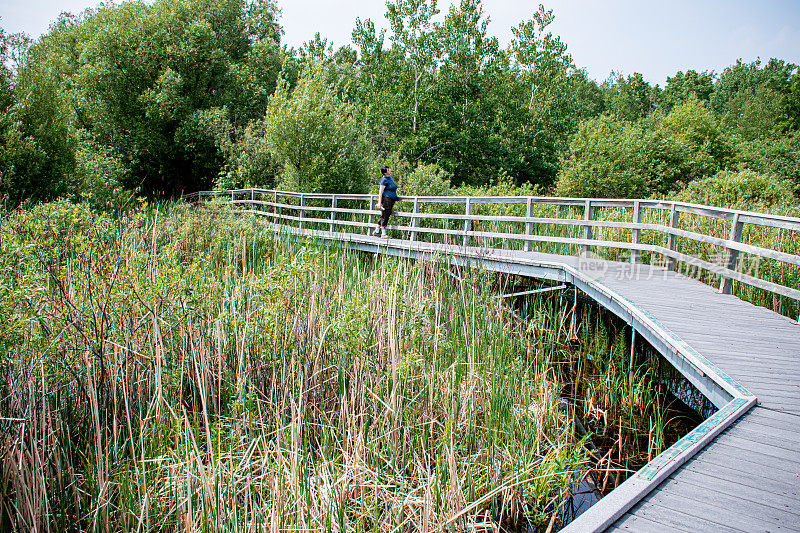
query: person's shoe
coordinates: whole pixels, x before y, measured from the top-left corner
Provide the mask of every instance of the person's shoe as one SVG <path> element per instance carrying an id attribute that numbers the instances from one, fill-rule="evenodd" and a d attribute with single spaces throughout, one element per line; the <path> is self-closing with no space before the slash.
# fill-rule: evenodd
<path id="1" fill-rule="evenodd" d="M 372 233 L 373 236 L 379 237 L 381 234 L 381 228 L 379 227 L 377 227 Z"/>
<path id="2" fill-rule="evenodd" d="M 382 229 L 382 233 L 381 237 L 385 238 L 389 238 L 389 237 L 388 233 L 386 229 Z"/>

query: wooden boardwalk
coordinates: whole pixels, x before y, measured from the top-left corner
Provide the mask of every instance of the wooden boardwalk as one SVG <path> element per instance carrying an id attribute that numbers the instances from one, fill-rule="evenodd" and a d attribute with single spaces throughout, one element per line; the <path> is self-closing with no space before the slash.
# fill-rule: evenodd
<path id="1" fill-rule="evenodd" d="M 397 214 L 412 220 L 409 225 L 394 228 L 407 234 L 403 239 L 382 239 L 363 234 L 376 213 L 371 207 L 375 197 L 364 195 L 305 195 L 275 191 L 248 190 L 222 193 L 255 213 L 269 217 L 275 230 L 324 243 L 337 243 L 370 252 L 454 263 L 514 274 L 570 283 L 631 325 L 716 406 L 718 411 L 568 525 L 563 531 L 683 531 L 762 532 L 800 531 L 800 328 L 798 322 L 729 295 L 734 280 L 799 300 L 799 288 L 783 286 L 735 271 L 737 253 L 750 253 L 800 266 L 800 256 L 741 243 L 742 224 L 747 223 L 800 232 L 800 220 L 686 204 L 641 200 L 599 200 L 544 198 L 485 198 L 461 199 L 467 207 L 464 215 L 422 213 L 421 202 L 440 203 L 453 202 L 454 198 L 413 198 L 414 212 Z M 630 262 L 605 261 L 591 255 L 555 255 L 529 251 L 538 241 L 570 243 L 585 247 L 606 246 L 630 249 L 634 256 Z M 639 251 L 657 252 L 672 260 L 687 262 L 723 277 L 719 290 L 663 267 L 638 264 Z M 676 225 L 678 211 L 731 221 L 729 240 L 682 230 Z M 722 267 L 677 251 L 674 236 L 726 247 L 728 254 Z M 586 205 L 583 221 L 534 218 L 533 206 L 537 204 Z M 471 215 L 474 203 L 527 203 L 527 217 Z M 583 227 L 583 238 L 536 235 L 532 226 L 543 221 Z M 629 243 L 592 240 L 592 227 L 629 227 L 633 232 Z M 592 215 L 594 207 L 632 207 L 632 223 L 600 221 Z M 524 234 L 477 232 L 472 224 L 488 222 L 514 221 L 525 225 Z M 499 238 L 524 240 L 524 250 L 470 246 L 472 238 Z M 640 223 L 642 207 L 671 211 L 670 226 Z M 463 231 L 421 228 L 419 223 L 436 217 L 464 223 Z M 641 245 L 640 231 L 657 230 L 670 235 L 667 246 Z M 337 199 L 369 200 L 368 209 L 337 209 Z M 305 199 L 330 200 L 330 207 L 308 207 Z M 362 219 L 336 220 L 337 213 L 349 213 Z M 441 240 L 417 240 L 417 234 L 425 232 Z M 279 196 L 294 197 L 298 202 L 279 201 Z M 235 200 L 243 192 L 249 199 Z M 313 213 L 321 211 L 329 220 Z"/>
<path id="2" fill-rule="evenodd" d="M 711 287 L 672 272 L 661 271 L 650 277 L 643 272 L 640 279 L 613 275 L 620 267 L 611 267 L 603 281 L 617 292 L 635 302 L 758 398 L 758 404 L 742 416 L 618 520 L 608 531 L 800 531 L 800 376 L 800 328 L 796 322 L 763 308 L 744 302 L 733 296 L 721 294 Z"/>
<path id="3" fill-rule="evenodd" d="M 800 364 L 800 327 L 796 321 L 718 291 L 707 285 L 663 268 L 606 261 L 604 275 L 595 280 L 632 302 L 759 398 L 758 405 L 748 410 L 612 524 L 600 528 L 589 511 L 572 523 L 566 531 L 737 531 L 741 532 L 800 531 Z M 565 267 L 579 268 L 579 258 L 529 252 L 459 247 L 425 243 L 409 244 L 402 240 L 321 232 L 316 235 L 324 239 L 342 240 L 365 250 L 396 255 L 402 250 L 412 250 L 448 258 L 473 253 L 489 269 L 491 259 L 504 259 L 510 267 L 504 271 L 513 272 L 515 264 L 546 265 L 555 271 Z M 602 510 L 603 499 L 590 510 Z"/>

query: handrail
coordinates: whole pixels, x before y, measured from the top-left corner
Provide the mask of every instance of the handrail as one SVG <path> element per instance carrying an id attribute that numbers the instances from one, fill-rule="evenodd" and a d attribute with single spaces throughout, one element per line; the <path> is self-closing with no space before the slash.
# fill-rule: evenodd
<path id="1" fill-rule="evenodd" d="M 641 199 L 576 198 L 529 196 L 458 197 L 444 196 L 409 196 L 397 201 L 414 207 L 412 211 L 398 211 L 393 214 L 401 219 L 410 219 L 410 225 L 388 226 L 394 230 L 404 232 L 412 242 L 424 235 L 433 238 L 459 237 L 465 247 L 474 238 L 520 241 L 526 251 L 531 251 L 535 242 L 576 245 L 585 250 L 593 248 L 616 248 L 630 251 L 630 263 L 638 263 L 642 252 L 649 252 L 663 256 L 665 267 L 675 270 L 681 262 L 720 276 L 719 292 L 730 294 L 735 281 L 800 301 L 800 289 L 740 272 L 739 254 L 743 253 L 793 266 L 800 266 L 800 255 L 759 245 L 742 242 L 742 233 L 746 224 L 800 233 L 800 218 L 715 207 L 676 201 Z M 344 194 L 310 193 L 253 188 L 222 191 L 201 191 L 183 196 L 186 201 L 202 201 L 208 198 L 219 197 L 247 207 L 254 213 L 267 216 L 275 222 L 325 226 L 331 231 L 358 232 L 370 228 L 380 212 L 374 208 L 378 196 L 371 194 Z M 721 221 L 730 227 L 727 238 L 677 227 L 682 212 Z M 718 249 L 719 261 L 709 261 L 678 251 L 677 237 Z M 474 213 L 476 206 L 493 204 L 527 206 L 525 217 L 512 214 L 494 215 Z M 560 206 L 579 209 L 581 218 L 534 216 L 536 206 Z M 593 228 L 607 228 L 629 231 L 630 239 L 624 241 L 593 238 Z M 582 228 L 582 237 L 543 234 L 537 231 L 542 225 Z M 465 204 L 463 214 L 425 212 L 425 208 L 439 204 Z M 495 223 L 518 224 L 513 231 L 478 231 L 474 223 Z M 645 221 L 642 216 L 645 209 L 669 213 L 668 224 Z M 434 220 L 464 222 L 459 229 L 431 228 L 420 224 Z M 666 246 L 642 243 L 642 235 L 645 230 L 666 237 Z M 631 212 L 620 219 L 620 213 L 616 211 L 614 219 L 604 218 L 601 207 Z M 369 202 L 364 210 L 353 205 L 343 206 L 345 202 Z M 800 243 L 800 235 L 791 234 L 789 242 Z"/>

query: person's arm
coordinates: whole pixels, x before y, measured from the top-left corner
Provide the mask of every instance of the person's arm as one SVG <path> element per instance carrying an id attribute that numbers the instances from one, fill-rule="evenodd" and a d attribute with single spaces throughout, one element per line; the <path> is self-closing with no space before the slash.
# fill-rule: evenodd
<path id="1" fill-rule="evenodd" d="M 382 206 L 382 199 L 384 191 L 386 186 L 385 184 L 381 184 L 379 190 L 378 201 L 378 205 L 379 207 Z"/>

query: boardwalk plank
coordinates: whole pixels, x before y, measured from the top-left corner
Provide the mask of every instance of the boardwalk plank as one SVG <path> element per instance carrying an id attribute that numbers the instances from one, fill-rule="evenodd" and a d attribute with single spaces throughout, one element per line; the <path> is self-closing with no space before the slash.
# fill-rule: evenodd
<path id="1" fill-rule="evenodd" d="M 747 454 L 738 454 L 732 457 L 724 454 L 706 456 L 697 456 L 685 466 L 686 471 L 683 475 L 693 472 L 718 478 L 726 481 L 733 487 L 740 485 L 750 487 L 754 489 L 767 489 L 777 496 L 784 496 L 796 503 L 800 500 L 800 469 L 797 464 L 788 463 L 792 466 L 786 469 L 775 468 L 771 465 L 756 464 L 747 460 Z M 765 469 L 765 465 L 771 468 Z M 800 512 L 799 508 L 794 512 Z"/>
<path id="2" fill-rule="evenodd" d="M 753 533 L 760 532 L 787 531 L 794 531 L 791 527 L 781 526 L 782 520 L 771 519 L 765 514 L 761 512 L 763 508 L 750 505 L 739 506 L 738 499 L 719 494 L 709 490 L 690 490 L 696 488 L 689 485 L 675 487 L 675 481 L 669 481 L 661 486 L 645 498 L 639 506 L 635 507 L 632 514 L 639 515 L 641 509 L 661 507 L 670 510 L 677 515 L 687 515 L 693 518 L 692 522 L 708 521 L 723 526 Z M 705 531 L 717 531 L 714 529 L 701 528 Z M 665 490 L 673 487 L 677 490 Z"/>
<path id="3" fill-rule="evenodd" d="M 791 473 L 800 472 L 800 458 L 794 461 L 788 458 L 782 458 L 766 454 L 752 448 L 737 447 L 734 443 L 725 442 L 717 438 L 712 445 L 707 447 L 694 457 L 706 460 L 709 456 L 714 460 L 718 459 L 730 468 L 741 466 L 742 470 L 753 470 L 758 476 L 772 476 L 774 471 L 781 475 L 785 472 Z"/>
<path id="4" fill-rule="evenodd" d="M 758 418 L 749 420 L 750 423 L 765 428 L 765 430 L 777 430 L 791 432 L 796 437 L 800 432 L 800 423 L 794 422 L 789 423 L 782 421 L 764 418 Z M 793 418 L 800 418 L 800 417 L 796 416 Z"/>
<path id="5" fill-rule="evenodd" d="M 653 531 L 661 533 L 672 531 L 682 531 L 689 532 L 704 531 L 726 533 L 738 533 L 744 531 L 715 522 L 683 514 L 672 509 L 649 506 L 628 513 L 614 525 L 619 528 L 614 531 L 642 531 L 646 532 Z"/>
<path id="6" fill-rule="evenodd" d="M 729 428 L 728 432 L 743 435 L 748 435 L 748 434 L 775 438 L 773 445 L 780 446 L 784 443 L 793 443 L 798 435 L 792 428 L 780 428 L 761 425 L 753 423 L 748 420 L 743 420 L 741 425 L 737 425 L 735 428 Z M 799 446 L 793 446 L 789 449 L 795 449 Z"/>
<path id="7" fill-rule="evenodd" d="M 756 420 L 768 420 L 787 425 L 792 425 L 800 428 L 800 417 L 785 414 L 777 412 L 764 408 L 756 408 L 751 410 L 747 414 L 747 419 Z"/>
<path id="8" fill-rule="evenodd" d="M 692 467 L 682 470 L 672 478 L 683 483 L 688 483 L 703 489 L 711 487 L 718 492 L 726 494 L 780 511 L 796 515 L 800 521 L 800 512 L 797 486 L 792 486 L 772 480 L 758 477 L 750 477 L 746 472 L 726 471 L 717 465 L 699 464 L 692 460 Z M 758 482 L 760 486 L 754 486 Z M 703 466 L 707 467 L 704 472 Z"/>
<path id="9" fill-rule="evenodd" d="M 751 357 L 735 355 L 731 356 L 726 356 L 723 361 L 715 358 L 717 366 L 734 369 L 738 372 L 747 372 L 749 376 L 761 376 L 778 380 L 793 381 L 800 380 L 800 372 L 793 363 L 788 363 L 781 365 L 761 360 L 756 360 Z"/>
<path id="10" fill-rule="evenodd" d="M 799 374 L 791 364 L 763 363 L 759 365 L 749 361 L 744 361 L 737 359 L 723 361 L 716 361 L 715 364 L 729 375 L 735 375 L 740 378 L 736 380 L 743 383 L 744 379 L 742 376 L 747 375 L 755 378 L 761 374 L 767 373 L 779 380 L 782 375 L 785 380 L 793 379 Z"/>
<path id="11" fill-rule="evenodd" d="M 681 499 L 685 499 L 693 503 L 685 503 L 683 508 L 689 515 L 701 510 L 707 510 L 711 508 L 729 510 L 721 516 L 725 523 L 738 527 L 765 528 L 769 530 L 771 526 L 785 526 L 787 522 L 787 517 L 784 511 L 772 508 L 762 504 L 744 499 L 740 496 L 732 496 L 715 490 L 716 486 L 708 486 L 702 487 L 674 479 L 670 479 L 659 487 L 656 498 L 673 498 L 679 495 Z M 734 514 L 729 511 L 735 509 L 738 520 L 733 519 Z"/>
<path id="12" fill-rule="evenodd" d="M 734 446 L 750 451 L 755 454 L 774 457 L 794 462 L 800 463 L 800 450 L 796 448 L 794 449 L 789 449 L 782 447 L 772 445 L 772 443 L 765 443 L 758 440 L 754 440 L 752 436 L 742 434 L 738 432 L 721 434 L 715 442 L 727 443 Z"/>

